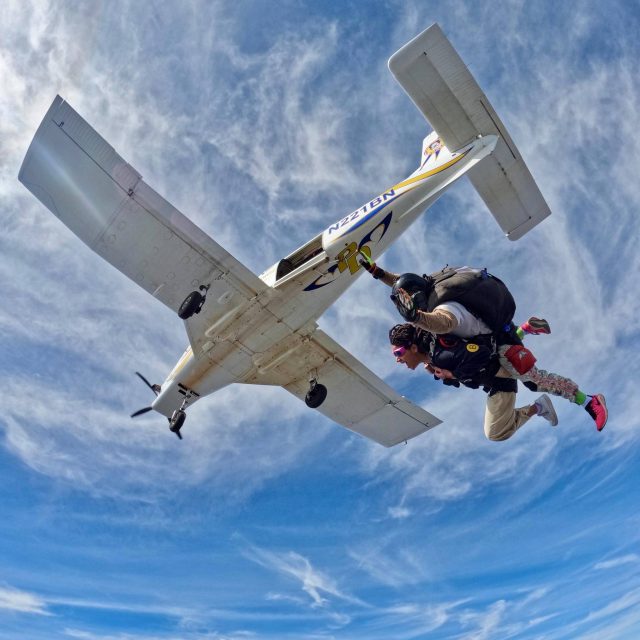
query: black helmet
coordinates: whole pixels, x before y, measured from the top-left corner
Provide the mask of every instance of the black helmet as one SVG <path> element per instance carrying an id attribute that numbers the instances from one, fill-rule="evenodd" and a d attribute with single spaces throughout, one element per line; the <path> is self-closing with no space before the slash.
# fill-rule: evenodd
<path id="1" fill-rule="evenodd" d="M 430 278 L 426 278 L 413 273 L 404 273 L 399 276 L 392 288 L 391 298 L 394 303 L 403 314 L 401 310 L 398 306 L 398 298 L 397 293 L 398 289 L 402 289 L 411 295 L 416 308 L 422 310 L 427 310 L 427 305 L 428 297 L 432 289 L 432 282 Z"/>

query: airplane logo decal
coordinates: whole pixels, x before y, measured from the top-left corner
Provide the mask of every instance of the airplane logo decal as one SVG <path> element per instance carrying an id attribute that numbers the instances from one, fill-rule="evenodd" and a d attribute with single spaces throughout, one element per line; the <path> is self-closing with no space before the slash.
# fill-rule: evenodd
<path id="1" fill-rule="evenodd" d="M 420 168 L 422 169 L 430 159 L 431 157 L 435 157 L 436 160 L 443 146 L 442 141 L 438 138 L 433 142 L 424 150 L 424 154 L 425 158 Z"/>
<path id="2" fill-rule="evenodd" d="M 313 291 L 328 285 L 334 281 L 336 276 L 342 273 L 348 269 L 351 275 L 355 274 L 361 267 L 358 263 L 357 257 L 359 253 L 363 253 L 369 258 L 371 258 L 371 249 L 369 245 L 372 241 L 379 243 L 386 233 L 389 227 L 394 212 L 390 211 L 381 222 L 362 238 L 359 243 L 353 242 L 349 243 L 338 255 L 334 264 L 329 267 L 326 273 L 321 275 L 305 288 L 304 291 Z M 375 239 L 374 239 L 378 232 L 381 234 Z"/>

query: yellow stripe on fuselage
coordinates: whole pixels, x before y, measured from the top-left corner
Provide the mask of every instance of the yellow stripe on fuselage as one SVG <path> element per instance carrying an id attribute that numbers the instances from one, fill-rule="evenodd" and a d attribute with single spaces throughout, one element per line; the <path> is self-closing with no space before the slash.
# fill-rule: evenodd
<path id="1" fill-rule="evenodd" d="M 191 347 L 188 347 L 184 354 L 178 362 L 174 367 L 169 376 L 168 379 L 174 379 L 183 368 L 193 354 Z"/>
<path id="2" fill-rule="evenodd" d="M 432 176 L 452 166 L 466 156 L 470 149 L 468 150 L 444 164 L 431 170 L 413 177 L 405 180 L 392 187 L 393 190 L 398 190 Z"/>

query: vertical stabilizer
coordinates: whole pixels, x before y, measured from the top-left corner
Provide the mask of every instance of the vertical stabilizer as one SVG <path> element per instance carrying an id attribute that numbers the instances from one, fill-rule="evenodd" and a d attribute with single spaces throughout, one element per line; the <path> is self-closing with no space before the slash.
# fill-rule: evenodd
<path id="1" fill-rule="evenodd" d="M 422 169 L 429 163 L 434 164 L 437 162 L 438 158 L 442 151 L 444 145 L 437 132 L 433 131 L 423 139 L 420 163 L 420 169 Z"/>

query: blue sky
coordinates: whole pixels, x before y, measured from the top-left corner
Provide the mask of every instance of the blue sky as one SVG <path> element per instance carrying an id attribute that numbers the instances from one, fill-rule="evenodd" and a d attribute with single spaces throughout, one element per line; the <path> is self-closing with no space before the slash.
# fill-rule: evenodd
<path id="1" fill-rule="evenodd" d="M 0 639 L 160 640 L 395 639 L 625 640 L 640 637 L 640 397 L 634 385 L 638 375 L 640 161 L 639 7 L 632 2 L 265 2 L 83 3 L 8 0 L 3 5 L 0 29 L 0 345 L 2 394 L 0 420 Z M 575 378 L 586 392 L 605 392 L 612 417 L 600 435 L 582 410 L 558 399 L 559 427 L 534 419 L 508 442 L 490 443 L 482 435 L 483 393 L 443 388 L 425 374 L 400 368 L 388 353 L 386 331 L 397 319 L 384 289 L 364 277 L 319 321 L 322 327 L 394 387 L 441 418 L 444 424 L 403 446 L 385 450 L 329 422 L 280 389 L 229 387 L 193 406 L 180 443 L 155 414 L 130 421 L 128 413 L 149 403 L 150 393 L 134 376 L 136 370 L 161 381 L 188 343 L 180 320 L 88 250 L 17 182 L 18 170 L 34 131 L 56 93 L 63 95 L 161 194 L 257 273 L 416 168 L 428 126 L 388 72 L 386 61 L 400 46 L 437 20 L 507 125 L 555 214 L 517 243 L 506 240 L 468 183 L 457 184 L 384 256 L 383 264 L 397 271 L 431 271 L 446 263 L 484 265 L 507 281 L 518 300 L 518 318 L 541 314 L 551 322 L 553 335 L 529 339 L 542 366 Z M 523 389 L 522 405 L 534 397 Z"/>

